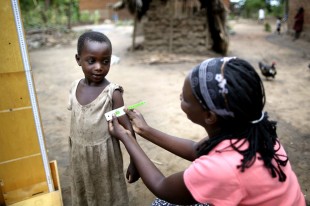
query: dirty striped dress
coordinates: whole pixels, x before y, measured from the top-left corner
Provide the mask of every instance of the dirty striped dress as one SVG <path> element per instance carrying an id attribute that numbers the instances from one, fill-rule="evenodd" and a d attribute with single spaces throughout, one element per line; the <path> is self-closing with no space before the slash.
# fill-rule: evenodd
<path id="1" fill-rule="evenodd" d="M 68 109 L 71 110 L 71 124 L 69 142 L 71 166 L 71 184 L 72 206 L 123 206 L 128 205 L 128 194 L 123 169 L 123 161 L 120 146 L 118 140 L 110 136 L 108 129 L 108 124 L 104 116 L 105 113 L 112 110 L 112 95 L 115 90 L 123 91 L 122 87 L 116 84 L 111 83 L 99 94 L 97 98 L 87 105 L 82 105 L 77 101 L 76 94 L 77 86 L 80 80 L 76 80 L 72 85 L 70 91 Z"/>

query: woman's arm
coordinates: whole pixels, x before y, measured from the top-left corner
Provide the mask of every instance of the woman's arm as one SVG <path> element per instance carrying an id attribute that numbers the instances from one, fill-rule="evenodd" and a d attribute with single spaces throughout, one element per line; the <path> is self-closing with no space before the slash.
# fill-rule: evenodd
<path id="1" fill-rule="evenodd" d="M 112 121 L 109 122 L 109 130 L 111 135 L 117 138 L 122 141 L 133 160 L 135 164 L 144 183 L 153 194 L 161 199 L 165 200 L 171 203 L 178 204 L 193 204 L 197 203 L 187 189 L 184 183 L 183 178 L 183 172 L 176 173 L 170 176 L 165 177 L 151 161 L 146 155 L 134 138 L 129 130 L 124 129 L 118 122 L 117 118 L 113 117 Z"/>
<path id="2" fill-rule="evenodd" d="M 195 160 L 197 157 L 196 151 L 198 146 L 204 141 L 206 140 L 206 138 L 202 140 L 199 142 L 195 142 L 191 140 L 185 139 L 180 138 L 166 134 L 149 126 L 146 122 L 141 114 L 136 110 L 128 110 L 124 109 L 127 114 L 132 124 L 135 131 L 138 134 L 144 138 L 161 147 L 171 152 L 172 153 L 185 159 L 191 161 Z"/>
<path id="3" fill-rule="evenodd" d="M 139 178 L 140 176 L 137 171 L 131 157 L 130 158 L 131 160 L 127 170 L 126 177 L 127 178 L 129 183 L 131 183 L 136 182 Z M 116 109 L 120 107 L 124 106 L 124 103 L 121 91 L 117 90 L 116 89 L 113 93 L 112 98 L 113 106 L 112 104 L 112 109 Z M 119 117 L 119 121 L 122 126 L 126 129 L 130 131 L 131 135 L 136 139 L 134 130 L 133 129 L 130 121 L 127 115 L 122 115 L 124 116 Z"/>

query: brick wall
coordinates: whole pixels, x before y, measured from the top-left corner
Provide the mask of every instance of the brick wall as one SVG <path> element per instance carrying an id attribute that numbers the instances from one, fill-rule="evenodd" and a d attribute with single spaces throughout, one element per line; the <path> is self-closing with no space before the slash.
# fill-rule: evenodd
<path id="1" fill-rule="evenodd" d="M 115 11 L 110 7 L 114 4 L 120 0 L 80 0 L 79 3 L 80 12 L 81 11 L 85 11 L 94 12 L 97 10 L 100 12 L 101 20 L 109 19 L 113 19 L 113 15 L 117 14 L 119 19 L 122 20 L 126 20 L 134 18 L 130 15 L 127 9 L 123 9 L 119 11 Z"/>
<path id="2" fill-rule="evenodd" d="M 293 34 L 294 32 L 293 28 L 294 22 L 294 18 L 299 8 L 302 7 L 304 8 L 304 20 L 303 31 L 301 35 L 301 38 L 310 41 L 310 0 L 288 0 L 289 4 L 288 21 L 288 30 L 289 34 Z"/>

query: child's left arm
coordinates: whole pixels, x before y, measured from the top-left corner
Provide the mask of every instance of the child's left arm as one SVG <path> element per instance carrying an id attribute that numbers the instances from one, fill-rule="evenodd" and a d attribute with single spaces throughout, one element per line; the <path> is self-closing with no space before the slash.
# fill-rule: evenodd
<path id="1" fill-rule="evenodd" d="M 140 176 L 132 160 L 130 163 L 127 170 L 126 177 L 129 183 L 132 183 L 137 181 L 140 177 Z M 115 90 L 112 96 L 112 103 L 113 101 L 112 109 L 116 109 L 125 105 L 123 99 L 122 94 L 119 90 Z M 130 131 L 133 136 L 135 137 L 135 133 L 133 129 L 129 119 L 127 115 L 123 115 L 119 117 L 118 116 L 118 120 L 123 127 Z"/>

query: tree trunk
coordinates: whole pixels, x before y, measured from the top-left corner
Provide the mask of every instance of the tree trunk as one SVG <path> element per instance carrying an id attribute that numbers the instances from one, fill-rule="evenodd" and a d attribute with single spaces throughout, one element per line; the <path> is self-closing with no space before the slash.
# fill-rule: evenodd
<path id="1" fill-rule="evenodd" d="M 215 52 L 220 53 L 226 55 L 226 54 L 228 50 L 228 45 L 229 41 L 228 34 L 226 27 L 226 12 L 225 7 L 221 0 L 214 0 L 212 1 L 205 1 L 207 13 L 207 19 L 209 27 L 211 38 L 213 42 L 212 44 L 212 48 Z"/>
<path id="2" fill-rule="evenodd" d="M 69 3 L 66 4 L 66 8 L 67 24 L 67 29 L 70 30 L 71 28 L 71 20 L 72 12 L 73 0 L 70 0 Z"/>
<path id="3" fill-rule="evenodd" d="M 138 18 L 137 14 L 134 14 L 134 26 L 133 30 L 132 43 L 132 52 L 134 52 L 136 47 L 136 36 L 137 24 Z"/>

